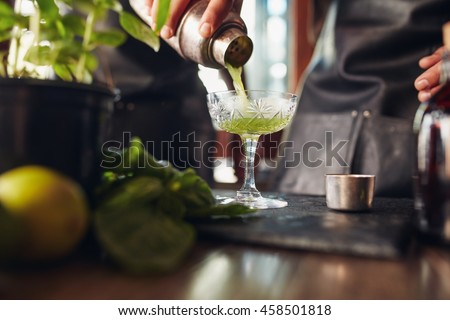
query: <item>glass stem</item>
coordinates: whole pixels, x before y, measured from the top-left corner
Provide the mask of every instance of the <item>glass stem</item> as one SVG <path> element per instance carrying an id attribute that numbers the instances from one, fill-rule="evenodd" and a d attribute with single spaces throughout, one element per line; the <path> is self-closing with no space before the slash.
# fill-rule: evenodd
<path id="1" fill-rule="evenodd" d="M 238 198 L 248 201 L 253 201 L 260 197 L 261 197 L 260 193 L 257 189 L 255 183 L 255 176 L 254 172 L 255 164 L 255 157 L 259 135 L 250 135 L 252 136 L 243 137 L 242 140 L 244 146 L 245 152 L 245 179 L 243 185 L 238 193 Z"/>

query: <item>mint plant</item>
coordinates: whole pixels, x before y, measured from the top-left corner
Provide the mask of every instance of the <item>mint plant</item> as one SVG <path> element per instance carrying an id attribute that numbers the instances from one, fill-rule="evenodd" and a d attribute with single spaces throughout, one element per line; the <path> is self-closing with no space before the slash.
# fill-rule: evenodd
<path id="1" fill-rule="evenodd" d="M 0 40 L 2 44 L 0 51 L 0 76 L 7 78 L 49 78 L 54 73 L 62 80 L 87 83 L 91 83 L 93 72 L 98 68 L 99 62 L 94 50 L 100 46 L 108 46 L 115 47 L 121 45 L 129 35 L 145 43 L 156 51 L 159 51 L 160 41 L 158 35 L 159 30 L 166 20 L 171 0 L 159 0 L 158 14 L 156 31 L 152 29 L 133 14 L 125 11 L 118 0 L 16 0 L 14 8 L 4 2 L 0 2 Z M 109 15 L 116 15 L 122 29 L 106 27 L 104 23 Z"/>

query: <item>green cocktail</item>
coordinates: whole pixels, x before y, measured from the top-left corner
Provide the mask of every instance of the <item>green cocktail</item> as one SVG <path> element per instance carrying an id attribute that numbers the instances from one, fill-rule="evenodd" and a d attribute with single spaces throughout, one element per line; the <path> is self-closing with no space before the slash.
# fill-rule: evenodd
<path id="1" fill-rule="evenodd" d="M 226 121 L 220 124 L 220 128 L 230 133 L 237 134 L 241 136 L 250 135 L 262 135 L 271 133 L 279 131 L 285 127 L 289 122 L 292 117 L 288 117 L 281 118 L 275 118 L 271 119 L 265 118 L 239 118 Z"/>
<path id="2" fill-rule="evenodd" d="M 245 169 L 245 180 L 243 186 L 237 193 L 236 201 L 254 208 L 262 209 L 271 208 L 279 208 L 287 205 L 286 201 L 275 199 L 269 199 L 262 197 L 255 185 L 254 170 L 254 161 L 257 143 L 261 135 L 276 132 L 286 127 L 294 115 L 297 104 L 297 96 L 292 94 L 272 91 L 258 90 L 240 90 L 235 90 L 209 93 L 207 98 L 210 114 L 217 127 L 223 130 L 240 136 L 244 145 L 246 154 Z"/>

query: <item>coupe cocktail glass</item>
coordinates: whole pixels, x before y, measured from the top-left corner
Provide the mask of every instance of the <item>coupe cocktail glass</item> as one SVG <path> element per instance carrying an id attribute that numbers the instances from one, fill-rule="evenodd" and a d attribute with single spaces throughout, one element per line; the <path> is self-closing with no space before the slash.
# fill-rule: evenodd
<path id="1" fill-rule="evenodd" d="M 245 150 L 245 180 L 243 185 L 237 193 L 235 201 L 256 209 L 279 208 L 287 206 L 287 202 L 283 200 L 262 197 L 255 184 L 254 167 L 255 154 L 259 137 L 262 135 L 276 132 L 286 127 L 291 120 L 295 112 L 297 104 L 297 96 L 291 93 L 287 93 L 263 90 L 252 90 L 240 91 L 232 90 L 230 91 L 212 92 L 207 95 L 208 106 L 210 114 L 216 126 L 222 130 L 230 133 L 237 134 L 241 137 Z"/>

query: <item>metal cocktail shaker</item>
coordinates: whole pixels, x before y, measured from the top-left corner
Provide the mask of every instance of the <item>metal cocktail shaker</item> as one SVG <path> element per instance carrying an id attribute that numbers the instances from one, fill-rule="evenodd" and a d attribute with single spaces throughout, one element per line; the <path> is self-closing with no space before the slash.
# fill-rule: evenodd
<path id="1" fill-rule="evenodd" d="M 251 40 L 247 35 L 247 30 L 245 24 L 237 12 L 231 12 L 227 15 L 222 24 L 210 38 L 203 38 L 198 31 L 200 19 L 208 4 L 209 0 L 201 0 L 191 3 L 180 20 L 175 36 L 165 41 L 178 52 L 183 58 L 191 60 L 207 67 L 216 68 L 224 67 L 226 63 L 239 67 L 245 64 L 251 56 L 253 48 L 253 44 Z M 147 14 L 149 10 L 144 1 L 132 0 L 130 4 L 139 16 L 151 26 L 151 17 Z"/>

